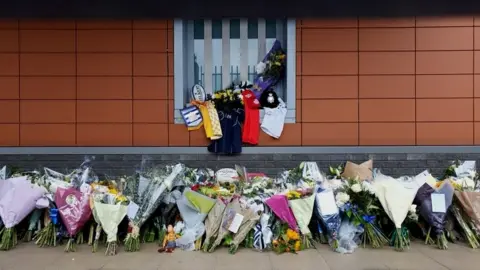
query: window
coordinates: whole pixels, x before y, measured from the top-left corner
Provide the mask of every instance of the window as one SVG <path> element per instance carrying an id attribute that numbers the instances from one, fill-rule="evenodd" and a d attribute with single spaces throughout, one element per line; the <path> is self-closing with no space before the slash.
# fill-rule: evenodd
<path id="1" fill-rule="evenodd" d="M 233 82 L 248 80 L 254 82 L 256 64 L 264 58 L 276 39 L 280 41 L 287 55 L 286 72 L 285 79 L 276 86 L 276 93 L 286 102 L 288 110 L 286 122 L 291 123 L 295 122 L 295 85 L 296 79 L 295 75 L 296 61 L 295 37 L 296 31 L 295 20 L 242 19 L 202 20 L 179 20 L 174 21 L 174 61 L 175 123 L 184 123 L 179 110 L 185 107 L 190 98 L 189 93 L 194 84 L 203 85 L 207 93 L 211 93 L 229 86 Z"/>

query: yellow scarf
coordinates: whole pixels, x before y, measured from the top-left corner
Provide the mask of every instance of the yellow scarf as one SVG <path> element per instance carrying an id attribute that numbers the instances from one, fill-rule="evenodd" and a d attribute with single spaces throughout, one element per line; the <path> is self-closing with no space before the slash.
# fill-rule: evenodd
<path id="1" fill-rule="evenodd" d="M 205 129 L 206 137 L 212 140 L 216 140 L 221 138 L 223 136 L 217 111 L 212 101 L 201 102 L 197 101 L 192 101 L 191 104 L 197 106 L 202 116 L 204 129 Z"/>

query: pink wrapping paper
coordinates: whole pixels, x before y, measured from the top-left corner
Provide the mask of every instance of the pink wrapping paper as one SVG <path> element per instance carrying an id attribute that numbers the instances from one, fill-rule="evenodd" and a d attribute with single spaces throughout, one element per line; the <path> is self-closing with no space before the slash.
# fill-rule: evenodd
<path id="1" fill-rule="evenodd" d="M 0 182 L 0 216 L 6 228 L 11 228 L 19 223 L 36 208 L 36 202 L 45 195 L 46 190 L 38 186 L 32 185 L 26 176 L 5 179 Z"/>
<path id="2" fill-rule="evenodd" d="M 72 187 L 70 188 L 64 188 L 58 187 L 55 196 L 55 202 L 59 211 L 60 216 L 70 236 L 74 236 L 82 229 L 85 224 L 90 218 L 92 211 L 90 206 L 89 195 L 82 192 Z"/>
<path id="3" fill-rule="evenodd" d="M 286 196 L 282 195 L 275 195 L 265 201 L 267 205 L 268 205 L 278 218 L 280 218 L 282 221 L 287 223 L 292 230 L 298 231 L 298 227 L 295 218 L 291 209 L 289 206 Z"/>

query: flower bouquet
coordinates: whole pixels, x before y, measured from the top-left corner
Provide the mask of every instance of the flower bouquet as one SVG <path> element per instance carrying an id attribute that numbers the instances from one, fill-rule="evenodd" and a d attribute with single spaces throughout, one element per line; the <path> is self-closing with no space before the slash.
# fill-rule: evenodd
<path id="1" fill-rule="evenodd" d="M 376 220 L 377 216 L 380 212 L 380 207 L 376 204 L 379 204 L 375 196 L 375 191 L 372 186 L 368 181 L 361 181 L 355 179 L 351 180 L 347 180 L 345 184 L 336 195 L 337 205 L 345 214 L 356 227 L 360 225 L 364 227 L 363 244 L 365 247 L 368 243 L 373 248 L 379 248 L 389 243 L 388 240 L 381 230 L 377 227 Z"/>
<path id="2" fill-rule="evenodd" d="M 317 182 L 320 182 L 324 179 L 320 172 L 316 163 L 314 162 L 301 162 L 299 166 L 288 171 L 283 172 L 279 177 L 280 183 L 282 183 L 284 188 L 289 190 L 299 188 L 305 189 L 306 188 L 313 188 Z"/>
<path id="3" fill-rule="evenodd" d="M 302 243 L 298 232 L 289 228 L 288 224 L 278 221 L 275 225 L 275 235 L 272 244 L 273 251 L 278 254 L 285 253 L 285 252 L 296 253 L 302 249 Z"/>
<path id="4" fill-rule="evenodd" d="M 90 219 L 92 210 L 90 206 L 90 201 L 91 187 L 87 184 L 83 184 L 79 190 L 75 188 L 58 188 L 55 195 L 55 202 L 58 208 L 58 211 L 69 236 L 69 239 L 64 250 L 67 252 L 75 251 L 75 244 L 74 237 L 83 238 L 83 232 L 81 231 L 86 222 Z"/>
<path id="5" fill-rule="evenodd" d="M 430 229 L 428 231 L 426 239 L 426 243 L 429 243 L 430 239 L 430 234 L 432 227 L 437 238 L 437 246 L 441 249 L 448 249 L 447 240 L 444 233 L 445 221 L 448 209 L 452 203 L 454 189 L 450 181 L 443 181 L 439 188 L 432 187 L 428 182 L 422 185 L 417 192 L 414 202 L 419 209 L 419 213 L 426 221 L 430 225 Z"/>
<path id="6" fill-rule="evenodd" d="M 201 238 L 205 231 L 204 221 L 211 209 L 215 206 L 216 200 L 194 191 L 190 189 L 185 189 L 182 198 L 176 202 L 181 216 L 185 224 L 184 234 L 176 242 L 182 242 L 187 245 L 193 245 L 194 242 L 197 241 L 192 249 L 199 249 L 201 245 Z"/>
<path id="7" fill-rule="evenodd" d="M 356 225 L 348 218 L 343 218 L 342 222 L 338 231 L 338 247 L 334 250 L 337 252 L 343 254 L 353 253 L 358 246 L 358 244 L 361 240 L 360 237 L 364 232 L 364 227 Z"/>
<path id="8" fill-rule="evenodd" d="M 376 172 L 374 180 L 375 193 L 381 204 L 385 212 L 394 224 L 396 229 L 393 233 L 391 242 L 393 243 L 396 250 L 402 251 L 409 247 L 410 242 L 408 232 L 402 224 L 409 213 L 409 211 L 416 194 L 419 187 L 416 182 L 411 179 L 395 179 Z"/>
<path id="9" fill-rule="evenodd" d="M 105 232 L 107 236 L 107 248 L 105 254 L 108 256 L 117 254 L 117 237 L 118 227 L 127 214 L 128 208 L 128 202 L 125 197 L 113 195 L 115 194 L 95 192 L 91 198 L 91 203 L 93 203 L 93 209 L 92 211 L 95 219 L 98 224 L 99 228 Z M 96 251 L 96 244 L 95 242 L 93 251 Z M 100 236 L 100 231 L 97 229 L 97 235 Z M 97 243 L 99 237 L 95 239 Z"/>
<path id="10" fill-rule="evenodd" d="M 288 225 L 292 230 L 297 231 L 298 231 L 298 227 L 293 213 L 291 208 L 290 207 L 286 196 L 285 195 L 281 195 L 277 194 L 279 195 L 274 195 L 265 201 L 265 203 L 280 220 Z"/>
<path id="11" fill-rule="evenodd" d="M 283 78 L 285 70 L 286 59 L 286 55 L 281 46 L 280 42 L 277 39 L 270 50 L 261 62 L 256 65 L 256 70 L 257 76 L 254 81 L 253 89 L 258 100 L 259 99 L 263 91 L 270 88 L 274 86 Z"/>
<path id="12" fill-rule="evenodd" d="M 232 200 L 239 202 L 241 211 L 237 212 L 231 224 L 229 229 L 234 235 L 229 247 L 229 252 L 232 254 L 236 253 L 240 244 L 244 241 L 247 235 L 254 227 L 260 219 L 260 216 L 263 211 L 263 204 L 249 203 L 251 204 L 242 203 L 237 197 Z M 238 229 L 234 228 L 236 227 L 235 223 L 238 224 Z M 239 222 L 234 222 L 239 219 L 242 220 Z"/>
<path id="13" fill-rule="evenodd" d="M 210 249 L 217 236 L 220 229 L 223 216 L 225 210 L 228 203 L 220 197 L 217 197 L 215 203 L 215 204 L 210 211 L 207 216 L 205 220 L 205 240 L 202 246 L 203 251 L 206 252 Z"/>
<path id="14" fill-rule="evenodd" d="M 312 235 L 310 230 L 308 226 L 312 217 L 315 200 L 315 196 L 312 189 L 298 189 L 294 190 L 288 191 L 286 195 L 289 202 L 289 205 L 293 213 L 298 225 L 303 238 L 302 237 L 302 242 L 305 248 L 310 248 L 313 246 L 312 241 Z"/>
<path id="15" fill-rule="evenodd" d="M 319 218 L 325 225 L 328 236 L 328 240 L 329 244 L 334 250 L 338 248 L 338 231 L 340 227 L 341 223 L 340 211 L 336 204 L 333 190 L 329 189 L 323 189 L 322 187 L 318 187 L 315 196 L 315 213 Z"/>
<path id="16" fill-rule="evenodd" d="M 135 204 L 137 209 L 133 219 L 130 219 L 129 226 L 129 231 L 125 239 L 125 250 L 129 252 L 139 251 L 140 247 L 140 243 L 139 234 L 140 228 L 144 223 L 158 207 L 162 200 L 162 196 L 165 191 L 171 190 L 175 183 L 179 178 L 184 176 L 184 165 L 178 164 L 173 167 L 165 167 L 167 168 L 156 167 L 147 172 L 143 181 L 149 183 L 144 189 L 140 184 L 141 180 L 137 186 L 137 190 L 133 189 L 134 194 L 128 194 L 130 197 L 135 198 L 130 207 Z"/>
<path id="17" fill-rule="evenodd" d="M 0 217 L 2 218 L 4 225 L 0 232 L 0 250 L 9 250 L 13 248 L 17 245 L 17 234 L 15 229 L 15 225 L 22 221 L 26 216 L 36 208 L 36 204 L 40 201 L 45 194 L 45 189 L 35 184 L 33 184 L 29 181 L 27 176 L 23 176 L 21 177 L 11 178 L 0 181 Z"/>

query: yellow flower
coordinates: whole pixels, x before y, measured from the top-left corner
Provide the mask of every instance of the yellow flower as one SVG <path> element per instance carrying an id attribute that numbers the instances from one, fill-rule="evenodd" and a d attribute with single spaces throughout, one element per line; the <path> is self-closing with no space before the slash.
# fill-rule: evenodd
<path id="1" fill-rule="evenodd" d="M 295 252 L 296 251 L 300 251 L 301 245 L 301 244 L 300 240 L 297 240 L 294 245 Z"/>
<path id="2" fill-rule="evenodd" d="M 299 236 L 297 232 L 291 229 L 287 229 L 287 238 L 290 240 L 299 240 Z"/>
<path id="3" fill-rule="evenodd" d="M 295 191 L 288 191 L 287 195 L 287 199 L 293 199 L 300 198 L 301 194 L 299 192 Z"/>

